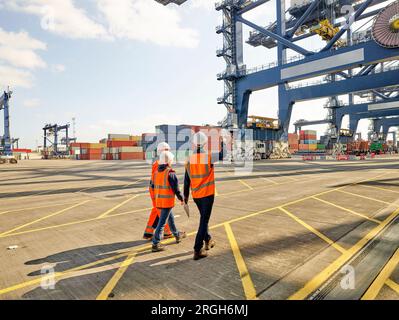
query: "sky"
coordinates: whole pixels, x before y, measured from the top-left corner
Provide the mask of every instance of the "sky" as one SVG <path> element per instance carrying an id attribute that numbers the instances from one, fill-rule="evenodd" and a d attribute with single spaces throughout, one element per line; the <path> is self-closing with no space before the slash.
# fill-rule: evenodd
<path id="1" fill-rule="evenodd" d="M 79 141 L 95 142 L 110 133 L 123 133 L 138 134 L 155 131 L 155 126 L 161 124 L 216 124 L 225 117 L 226 109 L 216 103 L 216 98 L 223 95 L 223 84 L 216 80 L 216 74 L 224 69 L 223 59 L 216 57 L 215 52 L 222 44 L 222 37 L 215 33 L 215 26 L 221 23 L 221 14 L 214 10 L 214 0 L 192 0 L 179 7 L 175 5 L 165 7 L 151 0 L 0 0 L 0 86 L 2 90 L 9 86 L 13 92 L 10 109 L 12 137 L 20 137 L 20 147 L 35 147 L 42 144 L 43 126 L 48 123 L 66 124 L 76 119 L 76 135 Z M 275 88 L 253 93 L 250 102 L 249 113 L 264 116 L 276 117 L 278 109 Z M 298 119 L 314 120 L 326 117 L 325 100 L 317 100 L 298 104 L 294 106 L 291 124 Z M 244 46 L 244 57 L 248 68 L 276 61 L 275 50 Z M 245 17 L 261 25 L 266 25 L 274 20 L 274 9 L 272 2 L 250 13 Z M 321 47 L 323 42 L 313 37 L 304 44 L 311 48 Z M 326 126 L 306 127 L 319 130 L 319 135 L 324 133 Z M 367 122 L 360 125 L 360 130 L 367 133 Z M 244 39 L 248 37 L 249 29 L 244 27 Z"/>

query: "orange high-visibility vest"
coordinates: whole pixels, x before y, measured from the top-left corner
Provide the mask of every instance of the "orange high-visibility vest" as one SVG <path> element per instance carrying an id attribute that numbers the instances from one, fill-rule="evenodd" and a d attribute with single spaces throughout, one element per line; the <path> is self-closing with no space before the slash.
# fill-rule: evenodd
<path id="1" fill-rule="evenodd" d="M 172 170 L 169 168 L 161 172 L 156 171 L 153 176 L 154 188 L 155 204 L 157 208 L 173 208 L 175 204 L 175 195 L 172 189 L 168 179 L 170 170 Z"/>
<path id="2" fill-rule="evenodd" d="M 211 163 L 211 156 L 204 153 L 197 153 L 192 155 L 186 165 L 186 169 L 189 175 L 191 183 L 192 196 L 194 199 L 199 198 L 203 198 L 215 194 L 215 188 L 214 169 Z"/>
<path id="3" fill-rule="evenodd" d="M 152 166 L 151 179 L 149 187 L 149 191 L 150 193 L 151 199 L 154 199 L 154 190 L 152 186 L 153 184 L 153 179 L 154 173 L 158 171 L 158 169 L 159 163 L 157 159 L 153 164 Z"/>

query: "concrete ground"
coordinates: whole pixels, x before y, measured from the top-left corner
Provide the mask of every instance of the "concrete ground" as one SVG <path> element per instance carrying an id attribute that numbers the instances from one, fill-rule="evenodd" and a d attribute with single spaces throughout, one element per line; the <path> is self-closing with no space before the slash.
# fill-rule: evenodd
<path id="1" fill-rule="evenodd" d="M 167 251 L 152 254 L 149 242 L 141 239 L 152 204 L 146 191 L 151 167 L 144 162 L 104 161 L 37 160 L 23 161 L 16 165 L 0 165 L 0 299 L 258 299 L 308 299 L 333 275 L 341 272 L 348 262 L 384 233 L 399 217 L 399 156 L 362 161 L 333 161 L 305 162 L 300 159 L 258 161 L 251 172 L 236 172 L 232 166 L 216 166 L 217 195 L 210 225 L 210 232 L 217 243 L 207 259 L 192 261 L 192 249 L 198 222 L 198 211 L 191 202 L 191 217 L 188 219 L 179 203 L 174 210 L 178 229 L 188 231 L 188 237 L 180 245 L 166 239 Z M 399 299 L 399 263 L 398 238 L 385 238 L 396 252 L 387 251 L 377 269 L 369 274 L 362 265 L 356 278 L 362 286 L 361 299 Z M 177 165 L 176 169 L 182 182 L 183 167 Z"/>

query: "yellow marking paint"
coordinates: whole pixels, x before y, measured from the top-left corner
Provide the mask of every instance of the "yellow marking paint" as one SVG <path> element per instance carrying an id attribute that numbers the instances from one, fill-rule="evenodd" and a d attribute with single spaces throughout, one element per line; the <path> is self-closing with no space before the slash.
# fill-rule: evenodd
<path id="1" fill-rule="evenodd" d="M 217 188 L 215 185 L 215 197 L 218 197 L 219 195 L 218 190 L 217 192 Z"/>
<path id="2" fill-rule="evenodd" d="M 387 287 L 388 286 L 397 293 L 399 294 L 399 284 L 398 284 L 390 279 L 389 278 L 386 282 Z"/>
<path id="3" fill-rule="evenodd" d="M 333 206 L 339 209 L 343 210 L 352 214 L 363 218 L 376 223 L 380 225 L 381 221 L 367 216 L 360 213 L 358 213 L 352 210 L 338 205 L 333 203 L 317 197 L 313 197 L 313 199 L 317 200 L 331 206 Z"/>
<path id="4" fill-rule="evenodd" d="M 254 190 L 252 189 L 254 188 L 249 185 L 244 181 L 240 179 L 238 181 L 249 189 L 250 190 Z"/>
<path id="5" fill-rule="evenodd" d="M 224 224 L 225 228 L 232 250 L 236 263 L 240 276 L 245 295 L 247 300 L 252 300 L 256 299 L 256 291 L 250 275 L 245 262 L 240 251 L 238 244 L 229 223 Z"/>
<path id="6" fill-rule="evenodd" d="M 372 239 L 389 223 L 399 215 L 399 209 L 397 209 L 380 224 L 370 231 L 365 237 L 360 240 L 352 247 L 312 279 L 305 284 L 306 285 L 288 298 L 291 300 L 302 300 L 309 296 L 313 292 L 318 288 L 332 275 L 336 272 L 352 257 L 359 251 Z"/>
<path id="7" fill-rule="evenodd" d="M 109 295 L 115 287 L 124 274 L 128 268 L 134 261 L 136 254 L 136 252 L 135 252 L 131 254 L 127 256 L 127 257 L 123 262 L 115 273 L 100 293 L 97 297 L 96 300 L 107 300 L 109 296 Z"/>
<path id="8" fill-rule="evenodd" d="M 145 180 L 145 178 L 141 178 L 133 182 L 127 184 L 123 187 L 125 188 L 129 186 L 135 185 L 136 184 L 144 180 Z"/>
<path id="9" fill-rule="evenodd" d="M 0 212 L 0 216 L 1 215 L 9 213 L 24 211 L 29 210 L 33 210 L 45 208 L 54 207 L 64 205 L 68 205 L 72 202 L 67 202 L 69 203 L 62 203 L 47 205 L 32 207 L 23 208 L 7 210 L 7 211 Z"/>
<path id="10" fill-rule="evenodd" d="M 0 234 L 0 237 L 3 237 L 7 235 L 23 228 L 31 225 L 44 220 L 60 214 L 77 207 L 82 205 L 92 200 L 86 200 L 84 201 L 79 203 L 72 206 L 68 207 L 56 212 L 43 217 L 30 222 L 12 229 L 7 231 Z"/>
<path id="11" fill-rule="evenodd" d="M 74 272 L 89 268 L 98 264 L 101 264 L 121 258 L 125 257 L 133 252 L 143 252 L 151 249 L 151 245 L 143 245 L 134 250 L 130 249 L 126 251 L 121 251 L 115 256 L 96 261 L 88 264 L 64 271 L 64 272 L 54 274 L 54 278 L 62 277 L 66 275 L 73 275 Z M 23 282 L 4 289 L 0 289 L 0 295 L 37 284 L 41 283 L 43 277 L 32 280 Z M 277 209 L 279 207 L 274 207 L 268 209 L 249 214 L 245 216 L 229 220 L 229 221 L 211 226 L 210 229 L 212 230 L 225 225 L 227 223 L 231 223 L 243 220 L 264 213 Z M 308 290 L 312 290 L 312 286 L 317 285 L 319 279 L 313 279 L 311 283 L 309 283 L 302 289 L 292 296 L 294 300 L 304 295 Z M 289 202 L 282 206 L 287 206 L 310 198 L 313 196 L 317 196 L 335 191 L 335 189 L 333 189 L 304 198 Z M 70 225 L 90 221 L 98 220 L 98 217 L 93 219 L 88 219 L 84 221 L 79 221 L 56 226 L 52 226 L 35 230 L 37 231 L 49 229 L 56 227 Z M 384 221 L 382 227 L 391 220 L 396 217 L 394 213 Z M 164 244 L 168 244 L 174 242 L 174 239 L 168 239 L 161 242 Z M 368 242 L 367 238 L 369 235 L 359 241 L 357 245 L 362 246 L 362 241 Z M 375 179 L 382 175 L 378 175 L 373 178 L 368 179 L 357 182 L 358 183 Z M 196 230 L 187 234 L 188 237 L 196 234 Z M 105 219 L 117 216 L 115 215 L 105 217 Z M 33 230 L 20 233 L 24 233 L 33 232 Z M 324 274 L 318 276 L 323 279 Z M 354 250 L 356 245 L 349 250 Z M 143 208 L 137 211 L 145 210 Z M 333 269 L 332 265 L 329 269 Z M 397 214 L 399 214 L 399 208 Z"/>
<path id="12" fill-rule="evenodd" d="M 133 196 L 122 202 L 110 209 L 105 212 L 104 213 L 97 217 L 99 219 L 104 218 L 116 210 L 129 202 L 134 199 L 138 197 L 140 195 L 133 195 Z"/>
<path id="13" fill-rule="evenodd" d="M 345 249 L 332 240 L 302 220 L 284 208 L 282 207 L 277 208 L 280 210 L 297 222 L 316 235 L 330 245 L 342 253 L 345 253 L 346 251 Z"/>
<path id="14" fill-rule="evenodd" d="M 362 198 L 373 201 L 378 202 L 385 204 L 390 204 L 392 203 L 381 200 L 365 196 L 350 192 L 342 190 L 338 189 L 340 190 L 337 190 L 337 191 L 347 194 Z"/>
<path id="15" fill-rule="evenodd" d="M 57 225 L 49 226 L 41 228 L 34 229 L 8 234 L 3 237 L 7 237 L 36 232 L 52 229 L 61 227 L 74 225 L 89 222 L 95 221 L 100 219 L 99 217 L 94 217 L 96 218 L 92 218 L 83 220 L 75 221 Z M 142 208 L 144 209 L 139 209 L 125 212 L 106 216 L 107 217 L 101 218 L 101 219 L 105 219 L 123 215 L 144 211 L 153 209 L 151 208 Z"/>
<path id="16" fill-rule="evenodd" d="M 263 177 L 260 178 L 266 181 L 270 182 L 276 185 L 277 185 L 281 184 L 269 178 Z"/>
<path id="17" fill-rule="evenodd" d="M 380 291 L 395 269 L 398 265 L 399 263 L 399 249 L 397 249 L 395 253 L 392 257 L 387 263 L 379 274 L 362 297 L 361 300 L 374 300 L 377 296 Z"/>
<path id="18" fill-rule="evenodd" d="M 359 184 L 359 186 L 364 187 L 370 188 L 378 190 L 390 192 L 394 193 L 398 193 L 399 195 L 399 191 L 392 190 L 385 188 L 373 186 L 367 185 L 363 185 Z"/>

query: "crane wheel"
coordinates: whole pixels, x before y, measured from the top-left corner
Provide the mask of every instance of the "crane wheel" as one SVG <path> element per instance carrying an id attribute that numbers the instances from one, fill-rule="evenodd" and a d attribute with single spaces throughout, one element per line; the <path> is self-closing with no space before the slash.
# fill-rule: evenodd
<path id="1" fill-rule="evenodd" d="M 10 159 L 10 163 L 12 164 L 16 164 L 19 162 L 15 159 Z"/>
<path id="2" fill-rule="evenodd" d="M 0 164 L 5 164 L 6 162 L 6 160 L 4 159 L 0 159 Z"/>

